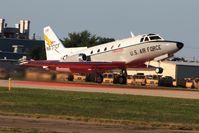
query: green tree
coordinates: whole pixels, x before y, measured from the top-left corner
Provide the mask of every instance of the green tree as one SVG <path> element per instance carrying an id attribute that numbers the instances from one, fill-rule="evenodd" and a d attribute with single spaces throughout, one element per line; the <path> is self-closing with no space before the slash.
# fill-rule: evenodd
<path id="1" fill-rule="evenodd" d="M 46 59 L 45 46 L 43 45 L 39 46 L 36 46 L 32 48 L 27 52 L 28 58 L 36 60 L 45 60 Z"/>
<path id="2" fill-rule="evenodd" d="M 83 46 L 89 47 L 105 43 L 110 42 L 116 40 L 112 38 L 97 37 L 96 35 L 92 35 L 91 33 L 86 30 L 78 33 L 74 32 L 73 33 L 69 33 L 67 38 L 63 38 L 65 39 L 62 41 L 66 48 L 67 47 L 85 47 Z"/>
<path id="3" fill-rule="evenodd" d="M 98 37 L 98 40 L 96 44 L 97 44 L 97 45 L 106 43 L 111 42 L 116 40 L 112 38 Z"/>
<path id="4" fill-rule="evenodd" d="M 89 47 L 97 45 L 102 44 L 113 41 L 116 39 L 110 38 L 100 37 L 92 34 L 86 30 L 81 32 L 75 33 L 77 32 L 70 33 L 69 32 L 68 37 L 64 38 L 64 40 L 61 40 L 65 47 Z M 43 44 L 42 46 L 40 46 L 34 47 L 29 50 L 27 54 L 28 54 L 28 58 L 36 60 L 45 60 L 46 58 L 45 48 Z"/>

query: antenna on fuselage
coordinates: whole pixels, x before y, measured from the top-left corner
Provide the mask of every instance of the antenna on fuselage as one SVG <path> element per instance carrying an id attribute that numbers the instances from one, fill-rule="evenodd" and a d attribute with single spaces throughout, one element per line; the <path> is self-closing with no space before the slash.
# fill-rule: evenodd
<path id="1" fill-rule="evenodd" d="M 136 36 L 132 33 L 134 32 L 130 32 L 132 38 Z"/>

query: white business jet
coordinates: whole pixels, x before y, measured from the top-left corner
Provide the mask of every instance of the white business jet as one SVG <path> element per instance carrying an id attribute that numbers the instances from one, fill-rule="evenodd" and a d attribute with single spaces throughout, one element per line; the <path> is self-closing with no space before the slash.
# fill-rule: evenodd
<path id="1" fill-rule="evenodd" d="M 48 69 L 57 71 L 75 73 L 95 73 L 95 78 L 97 83 L 102 83 L 103 79 L 102 73 L 105 71 L 115 69 L 121 69 L 121 75 L 119 78 L 120 83 L 125 82 L 127 73 L 125 68 L 140 68 L 147 67 L 147 65 L 144 65 L 145 63 L 155 59 L 156 60 L 162 60 L 170 57 L 179 50 L 183 48 L 183 43 L 174 41 L 169 41 L 165 40 L 157 34 L 153 34 L 133 35 L 129 38 L 115 41 L 107 43 L 92 47 L 85 47 L 65 48 L 64 46 L 49 26 L 44 28 L 44 35 L 46 54 L 47 60 L 31 61 L 26 61 L 21 64 L 27 66 L 41 66 Z M 162 68 L 158 68 L 155 70 L 160 74 L 163 70 Z"/>

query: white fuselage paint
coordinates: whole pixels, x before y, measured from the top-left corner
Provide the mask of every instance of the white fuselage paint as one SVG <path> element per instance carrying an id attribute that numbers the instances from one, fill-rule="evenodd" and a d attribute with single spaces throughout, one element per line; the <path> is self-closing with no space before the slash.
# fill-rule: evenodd
<path id="1" fill-rule="evenodd" d="M 129 38 L 108 43 L 88 48 L 87 47 L 83 47 L 65 48 L 61 42 L 53 31 L 49 26 L 48 26 L 44 28 L 44 37 L 46 50 L 47 60 L 56 60 L 68 62 L 76 62 L 81 61 L 83 60 L 79 60 L 81 54 L 82 55 L 87 56 L 89 60 L 86 61 L 97 62 L 124 62 L 127 64 L 131 63 L 132 65 L 136 65 L 136 63 L 144 63 L 145 61 L 149 61 L 166 54 L 171 55 L 176 52 L 181 48 L 184 46 L 178 48 L 180 43 L 171 41 L 166 41 L 163 39 L 157 34 L 147 34 L 139 35 L 135 36 L 133 35 Z"/>
<path id="2" fill-rule="evenodd" d="M 143 62 L 152 60 L 155 58 L 165 54 L 172 54 L 178 51 L 179 50 L 176 45 L 176 42 L 167 41 L 163 40 L 153 41 L 144 42 L 140 43 L 139 41 L 141 36 L 137 36 L 137 37 L 120 40 L 113 42 L 100 45 L 88 48 L 74 53 L 75 54 L 83 53 L 90 57 L 91 61 L 104 61 L 111 62 L 109 61 L 125 62 L 126 64 L 136 62 Z"/>
<path id="3" fill-rule="evenodd" d="M 172 41 L 158 40 L 144 42 L 140 42 L 140 38 L 141 39 L 143 35 L 139 35 L 132 38 L 129 38 L 108 43 L 92 47 L 75 52 L 70 55 L 71 56 L 76 55 L 81 53 L 85 54 L 90 57 L 90 61 L 93 62 L 125 62 L 128 66 L 129 67 L 136 67 L 136 66 L 144 63 L 147 61 L 153 60 L 153 59 L 166 54 L 171 55 L 172 55 L 180 49 L 177 46 L 177 42 Z M 68 72 L 73 72 L 71 71 L 73 70 L 69 69 L 62 68 L 63 71 Z M 58 67 L 57 70 L 59 69 Z"/>
<path id="4" fill-rule="evenodd" d="M 44 36 L 46 52 L 47 60 L 50 61 L 54 61 L 57 63 L 63 62 L 68 63 L 79 63 L 83 62 L 85 64 L 101 62 L 108 63 L 114 63 L 118 62 L 123 65 L 117 67 L 135 67 L 145 63 L 147 61 L 155 59 L 162 59 L 168 57 L 172 55 L 183 47 L 183 43 L 171 41 L 166 41 L 157 34 L 146 34 L 134 36 L 132 33 L 132 37 L 125 39 L 119 40 L 112 42 L 88 48 L 86 47 L 81 47 L 65 48 L 64 46 L 50 27 L 49 25 L 44 28 Z M 92 68 L 86 67 L 83 68 L 79 67 L 69 68 L 52 66 L 51 70 L 54 69 L 60 71 L 68 71 L 66 72 L 75 71 L 92 71 Z"/>

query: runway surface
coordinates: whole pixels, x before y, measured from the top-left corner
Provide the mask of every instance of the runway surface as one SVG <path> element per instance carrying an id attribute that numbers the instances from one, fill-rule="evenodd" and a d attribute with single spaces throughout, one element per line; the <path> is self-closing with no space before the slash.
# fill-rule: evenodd
<path id="1" fill-rule="evenodd" d="M 116 86 L 105 86 L 99 85 L 79 84 L 69 84 L 61 83 L 47 82 L 43 82 L 25 81 L 21 81 L 13 80 L 11 83 L 12 87 L 14 88 L 18 87 L 19 88 L 23 88 L 42 89 L 53 90 L 72 91 L 91 92 L 109 93 L 118 94 L 138 95 L 149 96 L 153 96 L 168 97 L 175 98 L 194 99 L 199 99 L 199 91 L 194 91 L 176 90 L 168 89 L 148 88 L 132 88 Z M 0 80 L 0 86 L 5 87 L 9 86 L 8 85 L 8 80 Z"/>
<path id="2" fill-rule="evenodd" d="M 56 119 L 42 118 L 32 118 L 16 116 L 0 116 L 0 129 L 3 128 L 7 129 L 9 126 L 9 128 L 20 129 L 38 129 L 35 131 L 46 132 L 58 132 L 77 133 L 146 133 L 150 132 L 155 133 L 198 133 L 198 131 L 184 130 L 180 130 L 162 129 L 155 129 L 149 128 L 151 129 L 145 129 L 141 128 L 139 129 L 137 125 L 125 125 L 110 123 L 103 123 L 87 122 L 83 122 L 67 120 Z"/>

